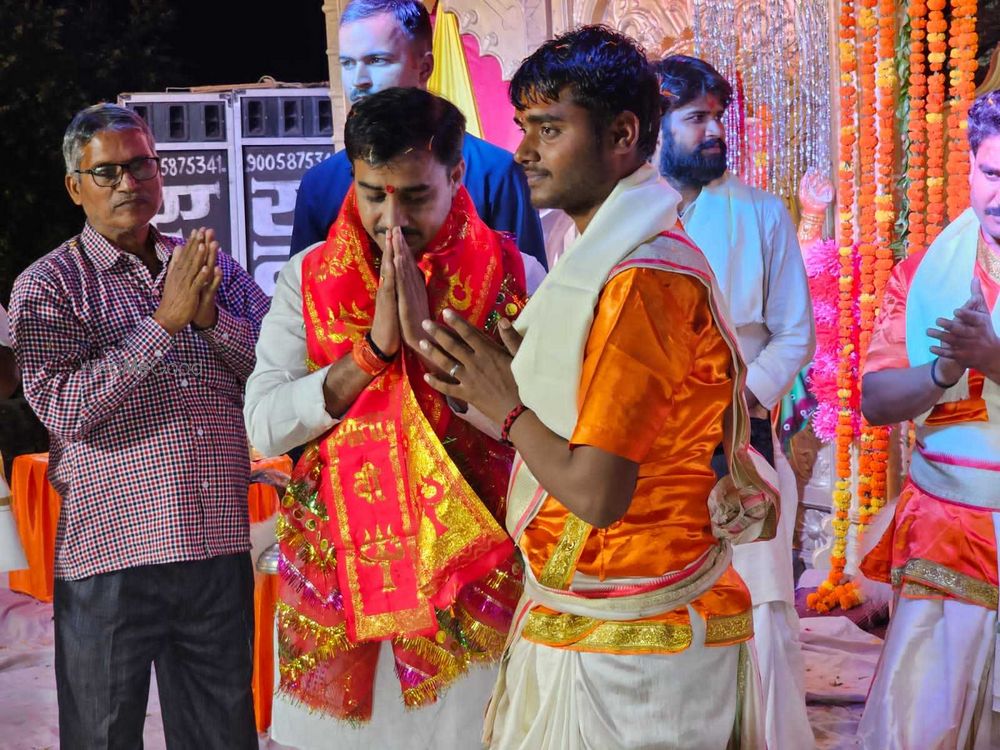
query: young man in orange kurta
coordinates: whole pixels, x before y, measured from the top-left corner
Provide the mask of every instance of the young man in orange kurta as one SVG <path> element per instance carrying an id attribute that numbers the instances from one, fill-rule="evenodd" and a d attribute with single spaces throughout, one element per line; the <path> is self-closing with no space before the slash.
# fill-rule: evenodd
<path id="1" fill-rule="evenodd" d="M 509 352 L 501 351 L 455 317 L 444 316 L 453 331 L 429 323 L 425 351 L 450 378 L 428 378 L 442 392 L 482 413 L 518 450 L 508 498 L 507 526 L 526 560 L 526 595 L 520 602 L 483 736 L 491 748 L 535 749 L 763 747 L 755 693 L 756 665 L 746 643 L 753 634 L 748 590 L 730 564 L 732 544 L 775 531 L 774 491 L 764 485 L 749 454 L 743 366 L 707 261 L 677 224 L 678 195 L 647 162 L 655 144 L 662 106 L 656 76 L 633 40 L 602 27 L 585 27 L 548 42 L 526 60 L 512 80 L 511 95 L 525 137 L 515 156 L 527 172 L 533 205 L 566 210 L 580 231 L 513 326 L 500 327 Z M 710 459 L 715 445 L 725 441 L 733 472 L 717 489 Z"/>

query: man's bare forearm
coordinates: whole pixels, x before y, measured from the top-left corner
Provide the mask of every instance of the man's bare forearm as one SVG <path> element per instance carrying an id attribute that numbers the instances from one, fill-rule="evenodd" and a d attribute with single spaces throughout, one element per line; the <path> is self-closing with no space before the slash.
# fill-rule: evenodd
<path id="1" fill-rule="evenodd" d="M 326 410 L 333 418 L 341 418 L 372 380 L 372 376 L 360 369 L 354 360 L 352 354 L 347 354 L 332 365 L 329 370 L 323 386 L 323 391 Z"/>
<path id="2" fill-rule="evenodd" d="M 554 497 L 576 516 L 594 526 L 604 528 L 623 517 L 627 511 L 634 493 L 639 464 L 598 448 L 584 445 L 571 449 L 567 441 L 547 428 L 530 409 L 523 413 L 514 423 L 510 436 L 526 464 L 540 484 Z"/>
<path id="3" fill-rule="evenodd" d="M 944 390 L 933 382 L 931 375 L 932 362 L 915 368 L 888 369 L 866 374 L 862 382 L 862 413 L 872 425 L 887 425 L 912 419 L 929 410 L 938 402 Z M 949 372 L 939 363 L 935 373 L 940 382 L 952 383 L 961 377 L 961 373 Z"/>

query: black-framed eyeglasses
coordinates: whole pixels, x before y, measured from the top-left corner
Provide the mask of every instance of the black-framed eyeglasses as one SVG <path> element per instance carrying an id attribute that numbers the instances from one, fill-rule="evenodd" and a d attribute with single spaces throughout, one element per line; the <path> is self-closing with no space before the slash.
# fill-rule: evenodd
<path id="1" fill-rule="evenodd" d="M 135 180 L 142 181 L 151 179 L 157 175 L 160 165 L 160 157 L 138 157 L 126 163 L 115 163 L 103 164 L 93 168 L 84 170 L 78 169 L 73 171 L 78 174 L 90 174 L 97 186 L 104 187 L 116 187 L 121 181 L 126 170 Z"/>

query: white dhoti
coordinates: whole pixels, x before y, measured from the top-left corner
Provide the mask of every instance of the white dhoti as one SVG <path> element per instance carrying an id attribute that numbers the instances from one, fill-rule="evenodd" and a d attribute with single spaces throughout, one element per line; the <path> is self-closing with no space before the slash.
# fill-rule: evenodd
<path id="1" fill-rule="evenodd" d="M 984 750 L 1000 747 L 1000 715 L 992 710 L 992 689 L 997 613 L 983 607 L 952 600 L 899 598 L 858 730 L 865 750 Z"/>
<path id="2" fill-rule="evenodd" d="M 399 747 L 408 750 L 477 750 L 482 747 L 482 717 L 496 679 L 496 666 L 472 667 L 467 675 L 458 679 L 431 705 L 413 709 L 404 707 L 391 649 L 382 644 L 376 671 L 371 722 L 356 727 L 348 723 L 311 710 L 280 692 L 276 692 L 273 702 L 271 737 L 279 743 L 303 750 L 394 750 Z"/>
<path id="3" fill-rule="evenodd" d="M 754 639 L 759 665 L 767 744 L 769 750 L 808 750 L 816 745 L 806 710 L 804 665 L 799 637 L 799 619 L 794 608 L 794 588 L 792 566 L 792 540 L 798 504 L 798 495 L 794 473 L 775 439 L 775 459 L 781 499 L 781 513 L 775 538 L 769 541 L 735 546 L 732 563 L 749 588 L 753 605 Z"/>
<path id="4" fill-rule="evenodd" d="M 815 747 L 815 739 L 808 719 L 805 700 L 804 665 L 799 636 L 799 618 L 794 608 L 783 602 L 773 601 L 753 606 L 754 640 L 759 665 L 762 699 L 765 717 L 765 734 L 769 750 L 808 750 Z"/>
<path id="5" fill-rule="evenodd" d="M 689 648 L 677 654 L 624 655 L 582 652 L 539 645 L 520 638 L 511 645 L 506 673 L 506 688 L 498 702 L 490 750 L 723 750 L 730 747 L 756 750 L 765 747 L 756 661 L 750 644 L 716 647 L 704 646 L 705 625 L 701 618 L 690 609 L 694 640 Z"/>

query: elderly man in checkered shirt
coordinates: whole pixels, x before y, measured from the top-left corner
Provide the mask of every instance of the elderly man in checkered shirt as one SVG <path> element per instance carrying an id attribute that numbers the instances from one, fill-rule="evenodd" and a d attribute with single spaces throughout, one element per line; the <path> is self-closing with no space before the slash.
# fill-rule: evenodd
<path id="1" fill-rule="evenodd" d="M 212 231 L 198 230 L 185 242 L 162 235 L 149 224 L 161 204 L 162 180 L 152 134 L 143 120 L 128 109 L 101 103 L 76 114 L 63 139 L 68 194 L 87 216 L 83 231 L 32 265 L 17 279 L 12 297 L 12 337 L 28 401 L 51 434 L 49 477 L 62 499 L 55 553 L 55 659 L 61 744 L 65 748 L 141 748 L 151 665 L 155 665 L 168 748 L 257 748 L 251 693 L 253 613 L 247 498 L 249 456 L 242 416 L 242 389 L 255 364 L 254 345 L 269 301 L 248 275 L 215 243 Z"/>

